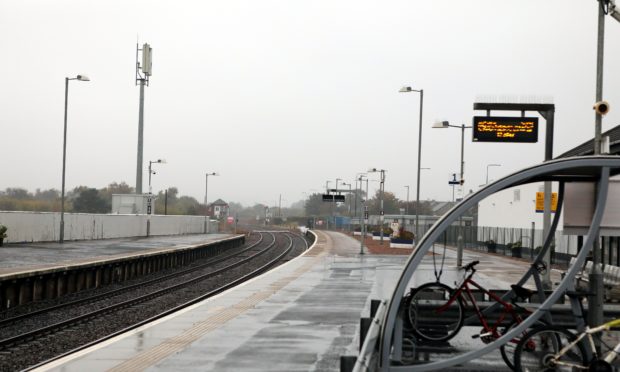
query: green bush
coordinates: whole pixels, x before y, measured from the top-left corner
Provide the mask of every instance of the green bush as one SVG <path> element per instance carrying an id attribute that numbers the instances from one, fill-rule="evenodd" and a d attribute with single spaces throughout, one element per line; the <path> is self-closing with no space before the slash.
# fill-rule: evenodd
<path id="1" fill-rule="evenodd" d="M 413 240 L 415 235 L 413 232 L 407 231 L 401 231 L 399 235 L 399 238 L 409 240 Z"/>

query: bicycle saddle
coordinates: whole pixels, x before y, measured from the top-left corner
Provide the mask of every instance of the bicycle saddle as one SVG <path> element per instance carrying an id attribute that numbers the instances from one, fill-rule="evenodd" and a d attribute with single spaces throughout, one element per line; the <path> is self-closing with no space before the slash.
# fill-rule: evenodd
<path id="1" fill-rule="evenodd" d="M 516 295 L 516 296 L 524 300 L 529 300 L 535 292 L 531 290 L 526 288 L 519 285 L 514 284 L 510 286 Z"/>

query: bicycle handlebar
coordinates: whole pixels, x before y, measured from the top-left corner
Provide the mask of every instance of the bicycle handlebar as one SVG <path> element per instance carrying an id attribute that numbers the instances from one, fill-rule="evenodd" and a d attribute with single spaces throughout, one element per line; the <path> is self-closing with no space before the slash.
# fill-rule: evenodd
<path id="1" fill-rule="evenodd" d="M 473 270 L 476 265 L 480 263 L 480 261 L 476 260 L 475 260 L 464 266 L 462 268 L 467 271 L 472 270 Z"/>

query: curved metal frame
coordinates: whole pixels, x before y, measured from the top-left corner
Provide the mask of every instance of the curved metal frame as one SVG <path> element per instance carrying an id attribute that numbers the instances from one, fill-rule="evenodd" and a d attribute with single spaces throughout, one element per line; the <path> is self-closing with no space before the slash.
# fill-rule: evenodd
<path id="1" fill-rule="evenodd" d="M 554 305 L 565 291 L 572 288 L 574 276 L 583 264 L 597 237 L 607 198 L 610 169 L 620 170 L 620 158 L 607 156 L 588 156 L 563 159 L 547 162 L 512 174 L 491 184 L 465 199 L 439 220 L 422 238 L 419 246 L 409 258 L 391 297 L 383 323 L 379 355 L 379 369 L 383 371 L 423 371 L 440 369 L 463 363 L 479 357 L 497 348 L 528 328 Z M 518 185 L 548 180 L 559 181 L 562 186 L 565 181 L 584 181 L 577 175 L 565 174 L 561 171 L 569 171 L 586 168 L 590 170 L 588 181 L 599 181 L 596 206 L 586 240 L 575 262 L 557 288 L 529 318 L 497 340 L 481 348 L 450 359 L 426 364 L 406 366 L 391 366 L 390 355 L 400 301 L 413 274 L 432 245 L 448 227 L 470 208 L 485 198 L 499 191 Z M 560 214 L 558 211 L 554 219 L 552 228 L 546 238 L 545 246 L 533 262 L 539 262 L 552 240 L 553 232 L 557 226 Z M 524 283 L 533 272 L 531 267 L 519 282 Z"/>

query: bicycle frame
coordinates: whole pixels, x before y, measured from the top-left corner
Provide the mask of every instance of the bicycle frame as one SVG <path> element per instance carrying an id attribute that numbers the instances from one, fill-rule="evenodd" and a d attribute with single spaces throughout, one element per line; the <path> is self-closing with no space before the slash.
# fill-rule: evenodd
<path id="1" fill-rule="evenodd" d="M 438 309 L 439 313 L 447 309 L 460 296 L 466 305 L 468 302 L 464 294 L 466 294 L 476 313 L 478 318 L 486 331 L 491 333 L 495 338 L 501 336 L 497 333 L 497 329 L 507 317 L 509 313 L 512 319 L 519 323 L 523 320 L 517 312 L 512 304 L 501 299 L 501 298 L 480 285 L 472 279 L 475 272 L 474 269 L 470 274 L 465 277 L 454 293 L 450 298 L 447 303 Z M 477 304 L 477 303 L 470 287 L 470 284 L 489 296 L 493 300 L 501 305 L 503 309 L 499 318 L 492 328 Z"/>
<path id="2" fill-rule="evenodd" d="M 583 369 L 589 368 L 557 360 L 573 347 L 587 337 L 589 346 L 593 356 L 594 360 L 599 359 L 595 343 L 592 335 L 609 330 L 613 327 L 617 327 L 620 326 L 620 319 L 616 319 L 602 325 L 592 328 L 588 328 L 579 334 L 574 341 L 568 344 L 557 353 L 554 357 L 554 364 L 568 366 Z M 607 353 L 603 360 L 608 363 L 612 363 L 620 352 L 620 342 L 614 348 Z"/>

